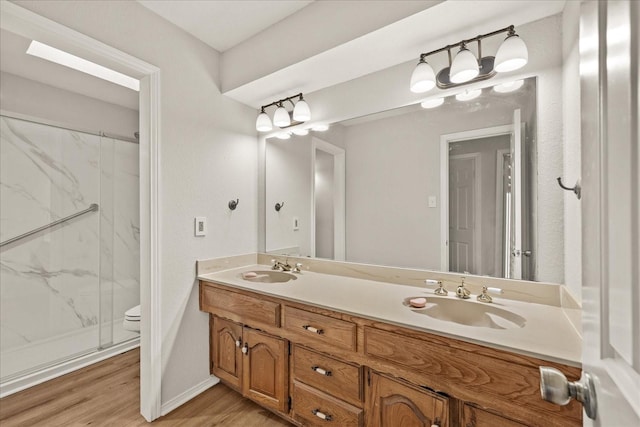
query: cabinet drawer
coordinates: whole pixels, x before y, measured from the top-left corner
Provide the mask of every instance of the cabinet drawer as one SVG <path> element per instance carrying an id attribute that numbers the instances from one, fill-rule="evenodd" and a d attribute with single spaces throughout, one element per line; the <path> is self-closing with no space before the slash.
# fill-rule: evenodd
<path id="1" fill-rule="evenodd" d="M 284 311 L 284 326 L 287 330 L 295 332 L 304 338 L 304 343 L 324 343 L 328 345 L 332 345 L 343 349 L 356 351 L 356 326 L 354 323 L 298 309 L 291 307 L 285 306 Z"/>
<path id="2" fill-rule="evenodd" d="M 435 337 L 419 339 L 369 327 L 365 327 L 364 333 L 365 337 L 364 350 L 365 355 L 402 367 L 423 376 L 428 383 L 429 387 L 497 411 L 512 414 L 514 418 L 528 421 L 528 425 L 569 426 L 581 426 L 581 409 L 578 402 L 573 401 L 565 406 L 558 406 L 540 399 L 538 368 L 526 362 L 520 363 L 501 359 L 502 351 L 485 349 L 481 353 L 461 349 L 451 344 L 451 340 Z"/>
<path id="3" fill-rule="evenodd" d="M 335 359 L 296 345 L 293 348 L 293 359 L 292 374 L 295 379 L 319 389 L 360 407 L 362 399 L 362 371 L 361 367 L 340 361 Z"/>
<path id="4" fill-rule="evenodd" d="M 245 319 L 251 319 L 268 325 L 280 327 L 280 304 L 235 292 L 228 291 L 203 285 L 202 298 L 202 305 L 201 309 L 215 314 L 222 315 L 226 312 L 233 313 Z"/>
<path id="5" fill-rule="evenodd" d="M 358 408 L 294 380 L 292 398 L 292 417 L 306 426 L 322 426 L 333 425 L 343 427 L 358 427 L 363 425 L 363 411 Z"/>

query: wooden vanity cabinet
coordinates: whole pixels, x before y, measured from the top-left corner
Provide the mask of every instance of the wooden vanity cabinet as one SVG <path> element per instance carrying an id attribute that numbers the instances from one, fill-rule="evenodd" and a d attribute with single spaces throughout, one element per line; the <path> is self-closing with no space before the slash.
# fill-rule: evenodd
<path id="1" fill-rule="evenodd" d="M 216 316 L 212 316 L 211 327 L 211 349 L 212 373 L 247 397 L 269 408 L 286 413 L 288 409 L 288 340 L 268 334 Z"/>
<path id="2" fill-rule="evenodd" d="M 449 399 L 445 397 L 398 379 L 393 379 L 385 375 L 370 371 L 367 390 L 365 411 L 367 427 L 392 427 L 396 426 L 409 427 L 449 427 Z"/>
<path id="3" fill-rule="evenodd" d="M 539 394 L 539 364 L 557 367 L 571 380 L 580 378 L 580 369 L 523 355 L 342 313 L 209 282 L 200 282 L 200 308 L 210 314 L 211 372 L 239 392 L 295 424 L 304 426 L 403 427 L 419 426 L 460 427 L 577 427 L 582 425 L 582 408 L 574 401 L 565 406 L 557 406 L 542 400 Z"/>

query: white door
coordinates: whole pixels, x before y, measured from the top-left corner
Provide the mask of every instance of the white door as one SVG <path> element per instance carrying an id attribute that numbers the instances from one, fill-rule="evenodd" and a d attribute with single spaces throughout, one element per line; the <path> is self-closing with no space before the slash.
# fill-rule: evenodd
<path id="1" fill-rule="evenodd" d="M 597 403 L 597 413 L 594 420 L 584 417 L 584 426 L 640 427 L 640 230 L 640 151 L 638 145 L 638 51 L 639 3 L 624 1 L 595 2 L 585 1 L 581 7 L 580 51 L 581 55 L 582 169 L 583 313 L 583 379 L 588 372 L 593 378 Z"/>
<path id="2" fill-rule="evenodd" d="M 475 262 L 477 256 L 476 249 L 476 216 L 477 212 L 476 199 L 476 182 L 477 156 L 462 155 L 460 156 L 450 156 L 449 165 L 449 270 L 455 272 L 477 274 L 477 266 Z"/>
<path id="3" fill-rule="evenodd" d="M 520 109 L 515 109 L 513 115 L 513 130 L 511 140 L 511 217 L 509 233 L 510 237 L 510 278 L 515 279 L 522 279 L 522 214 L 521 210 L 522 206 L 522 143 L 521 120 L 521 113 Z"/>

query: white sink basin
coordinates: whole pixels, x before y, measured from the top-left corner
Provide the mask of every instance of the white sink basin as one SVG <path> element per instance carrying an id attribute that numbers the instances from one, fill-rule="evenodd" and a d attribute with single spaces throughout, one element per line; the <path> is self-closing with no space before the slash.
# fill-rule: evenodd
<path id="1" fill-rule="evenodd" d="M 424 308 L 414 308 L 409 305 L 410 298 L 405 299 L 404 304 L 409 307 L 416 313 L 425 315 L 439 320 L 446 321 L 468 326 L 496 329 L 515 329 L 524 327 L 526 323 L 526 318 L 490 303 L 482 303 L 469 300 L 455 299 L 447 297 L 426 297 L 427 302 Z"/>
<path id="2" fill-rule="evenodd" d="M 241 274 L 242 279 L 251 282 L 274 283 L 284 283 L 293 280 L 297 280 L 297 276 L 291 273 L 271 270 L 261 270 L 259 271 L 253 271 L 245 272 Z"/>

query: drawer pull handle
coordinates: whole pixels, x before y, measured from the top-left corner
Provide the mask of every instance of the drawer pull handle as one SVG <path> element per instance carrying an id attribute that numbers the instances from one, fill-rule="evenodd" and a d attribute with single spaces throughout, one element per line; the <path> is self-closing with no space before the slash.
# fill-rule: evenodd
<path id="1" fill-rule="evenodd" d="M 332 416 L 327 414 L 325 414 L 318 409 L 315 409 L 311 411 L 313 415 L 326 421 L 332 421 Z"/>
<path id="2" fill-rule="evenodd" d="M 308 325 L 303 325 L 302 328 L 310 332 L 320 335 L 324 334 L 324 330 L 322 329 L 318 329 L 312 326 Z"/>
<path id="3" fill-rule="evenodd" d="M 332 372 L 324 369 L 317 366 L 312 366 L 311 369 L 316 372 L 327 377 L 332 376 Z"/>

